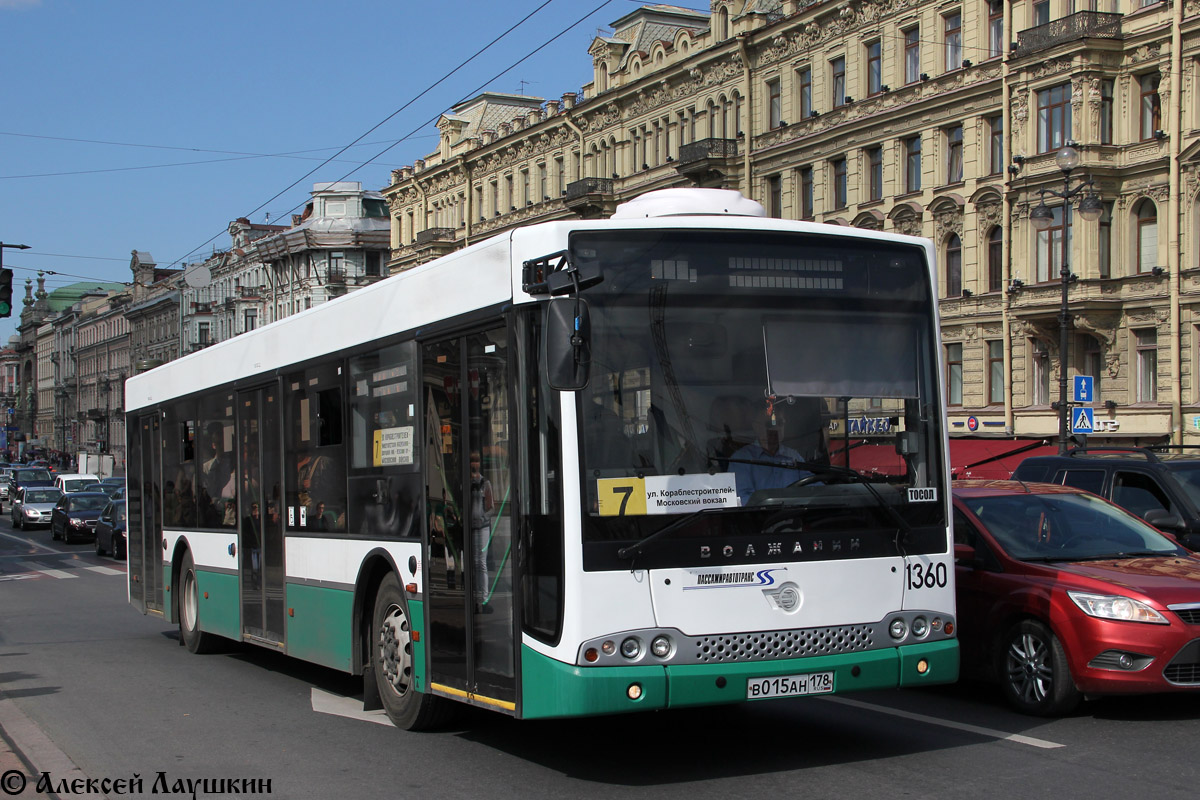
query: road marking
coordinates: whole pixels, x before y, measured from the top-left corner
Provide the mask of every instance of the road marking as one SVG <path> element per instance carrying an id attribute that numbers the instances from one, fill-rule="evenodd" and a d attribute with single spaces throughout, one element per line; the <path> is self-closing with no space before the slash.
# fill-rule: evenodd
<path id="1" fill-rule="evenodd" d="M 100 574 L 109 575 L 122 575 L 126 574 L 124 570 L 114 568 L 105 566 L 88 566 L 83 568 Z"/>
<path id="2" fill-rule="evenodd" d="M 825 697 L 820 699 L 826 701 L 877 712 L 934 725 L 963 731 L 991 738 L 1009 741 L 1043 749 L 1055 749 L 1066 745 L 1036 738 L 977 726 L 881 706 L 842 697 Z"/>
<path id="3" fill-rule="evenodd" d="M 11 534 L 0 532 L 0 537 L 12 540 L 24 545 L 32 546 L 46 552 L 58 554 L 64 552 L 38 543 L 26 538 L 17 536 Z"/>
<path id="4" fill-rule="evenodd" d="M 38 572 L 51 577 L 61 579 L 76 579 L 78 576 L 68 571 L 55 569 L 39 569 Z"/>
<path id="5" fill-rule="evenodd" d="M 317 712 L 366 721 L 388 726 L 393 726 L 383 710 L 371 711 L 363 711 L 361 701 L 351 697 L 347 697 L 327 692 L 313 687 L 311 691 L 311 697 L 312 709 Z"/>

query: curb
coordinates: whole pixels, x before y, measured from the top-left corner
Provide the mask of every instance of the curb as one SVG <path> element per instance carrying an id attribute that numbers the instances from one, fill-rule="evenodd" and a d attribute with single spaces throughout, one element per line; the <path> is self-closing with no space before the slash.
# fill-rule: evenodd
<path id="1" fill-rule="evenodd" d="M 77 779 L 86 781 L 87 777 L 51 739 L 9 699 L 0 691 L 0 798 L 16 797 L 27 798 L 42 796 L 59 797 L 54 792 L 38 795 L 35 788 L 42 773 L 50 774 L 55 785 L 63 781 L 69 783 Z M 106 795 L 94 793 L 72 793 L 72 797 L 77 796 L 102 798 Z"/>

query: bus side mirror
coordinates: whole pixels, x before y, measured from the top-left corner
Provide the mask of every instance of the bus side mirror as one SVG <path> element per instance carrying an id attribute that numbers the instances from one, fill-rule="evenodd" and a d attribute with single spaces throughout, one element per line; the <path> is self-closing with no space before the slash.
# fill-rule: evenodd
<path id="1" fill-rule="evenodd" d="M 571 391 L 580 390 L 587 385 L 590 372 L 590 311 L 586 301 L 579 298 L 553 298 L 548 301 L 545 331 L 545 364 L 548 383 L 554 389 Z"/>

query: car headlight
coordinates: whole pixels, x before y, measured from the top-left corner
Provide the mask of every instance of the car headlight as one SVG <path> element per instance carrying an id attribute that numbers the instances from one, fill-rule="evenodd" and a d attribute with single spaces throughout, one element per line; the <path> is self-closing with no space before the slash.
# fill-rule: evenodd
<path id="1" fill-rule="evenodd" d="M 1157 624 L 1169 624 L 1169 622 L 1161 613 L 1144 603 L 1130 598 L 1118 595 L 1103 595 L 1069 591 L 1068 595 L 1072 600 L 1084 613 L 1096 618 Z"/>
<path id="2" fill-rule="evenodd" d="M 40 515 L 38 511 L 35 509 L 24 508 L 23 512 L 26 517 L 34 518 L 38 518 Z"/>
<path id="3" fill-rule="evenodd" d="M 69 521 L 72 526 L 79 527 L 83 527 L 85 524 L 84 520 L 80 518 L 70 518 Z"/>

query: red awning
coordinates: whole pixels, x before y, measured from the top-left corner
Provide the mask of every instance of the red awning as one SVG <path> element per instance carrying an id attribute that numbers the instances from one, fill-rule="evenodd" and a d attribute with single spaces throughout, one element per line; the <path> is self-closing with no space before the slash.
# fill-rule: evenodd
<path id="1" fill-rule="evenodd" d="M 1053 455 L 1057 453 L 1057 446 L 1048 440 L 1034 439 L 954 438 L 949 440 L 952 477 L 958 479 L 1009 479 L 1019 463 L 1026 458 L 1037 455 Z"/>
<path id="2" fill-rule="evenodd" d="M 880 444 L 858 444 L 851 442 L 849 466 L 859 472 L 866 474 L 901 476 L 906 475 L 907 469 L 904 460 L 896 451 L 894 443 Z M 830 463 L 836 465 L 846 465 L 841 442 L 836 442 L 831 446 Z"/>

